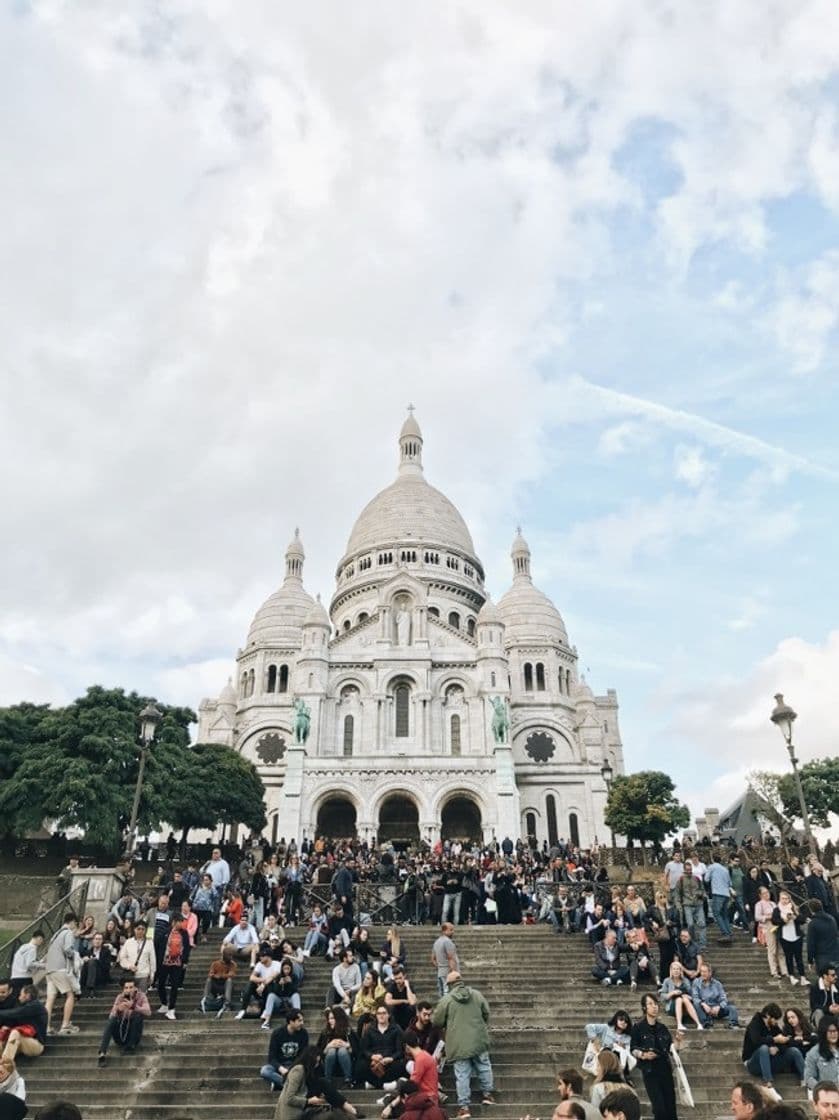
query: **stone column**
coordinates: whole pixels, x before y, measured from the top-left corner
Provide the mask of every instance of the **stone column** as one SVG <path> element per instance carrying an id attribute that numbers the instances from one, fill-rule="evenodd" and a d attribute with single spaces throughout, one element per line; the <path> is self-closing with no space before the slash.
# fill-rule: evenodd
<path id="1" fill-rule="evenodd" d="M 88 887 L 87 900 L 85 906 L 85 914 L 91 914 L 95 920 L 97 929 L 104 929 L 111 908 L 116 900 L 120 897 L 125 880 L 121 870 L 114 868 L 93 868 L 79 868 L 73 872 L 71 890 L 75 890 L 87 881 Z M 84 915 L 78 914 L 79 920 Z"/>

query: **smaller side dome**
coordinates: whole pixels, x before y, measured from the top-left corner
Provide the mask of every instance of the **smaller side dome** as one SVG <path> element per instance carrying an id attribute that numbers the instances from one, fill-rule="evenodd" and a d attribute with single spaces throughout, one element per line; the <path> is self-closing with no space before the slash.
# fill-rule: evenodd
<path id="1" fill-rule="evenodd" d="M 237 703 L 237 696 L 232 684 L 232 680 L 229 676 L 227 682 L 221 691 L 218 698 L 218 704 L 232 704 L 234 707 Z"/>
<path id="2" fill-rule="evenodd" d="M 490 624 L 504 627 L 503 619 L 497 607 L 488 596 L 477 616 L 477 625 L 481 626 Z"/>
<path id="3" fill-rule="evenodd" d="M 594 695 L 586 680 L 585 675 L 581 675 L 579 681 L 574 690 L 574 698 L 578 706 L 591 705 L 595 704 Z"/>
<path id="4" fill-rule="evenodd" d="M 331 623 L 327 612 L 321 601 L 320 594 L 318 593 L 315 600 L 307 613 L 303 622 L 303 627 L 308 627 L 315 626 L 324 628 L 328 630 L 331 629 Z"/>

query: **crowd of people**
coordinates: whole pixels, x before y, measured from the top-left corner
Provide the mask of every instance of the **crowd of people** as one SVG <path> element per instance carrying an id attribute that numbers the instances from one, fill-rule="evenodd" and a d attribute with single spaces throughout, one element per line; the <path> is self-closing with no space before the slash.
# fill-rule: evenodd
<path id="1" fill-rule="evenodd" d="M 192 951 L 216 925 L 226 927 L 219 951 L 203 980 L 202 1013 L 256 1021 L 268 1035 L 267 1057 L 258 1074 L 279 1097 L 278 1117 L 295 1120 L 314 1109 L 360 1115 L 341 1090 L 356 1085 L 380 1090 L 384 1117 L 413 1112 L 427 1120 L 440 1120 L 439 1072 L 445 1059 L 454 1066 L 459 1117 L 469 1117 L 472 1079 L 489 1106 L 494 1094 L 485 999 L 461 975 L 455 938 L 458 925 L 550 923 L 557 935 L 585 938 L 592 948 L 591 978 L 606 987 L 646 988 L 637 1019 L 620 1007 L 606 1021 L 587 1024 L 592 1082 L 588 1101 L 571 1075 L 560 1079 L 562 1102 L 586 1116 L 610 1114 L 631 1120 L 634 1070 L 642 1077 L 656 1120 L 675 1120 L 679 1049 L 688 1030 L 743 1029 L 743 1064 L 761 1084 L 744 1080 L 735 1091 L 761 1104 L 780 1101 L 775 1076 L 793 1072 L 816 1100 L 833 1101 L 825 1086 L 839 1086 L 839 1005 L 835 965 L 839 956 L 835 899 L 820 864 L 789 858 L 778 879 L 764 859 L 750 864 L 748 852 L 675 848 L 655 884 L 611 884 L 601 855 L 563 843 L 537 850 L 508 838 L 489 846 L 448 842 L 415 853 L 319 838 L 271 848 L 257 838 L 233 866 L 217 847 L 203 865 L 165 866 L 144 893 L 126 888 L 102 927 L 69 913 L 49 943 L 38 931 L 16 953 L 9 982 L 0 982 L 0 1034 L 8 1083 L 16 1084 L 15 1056 L 39 1057 L 50 1034 L 73 1035 L 75 1002 L 118 982 L 99 1044 L 98 1062 L 105 1065 L 112 1044 L 130 1053 L 140 1045 L 155 991 L 159 1014 L 173 1021 Z M 744 1024 L 724 985 L 724 960 L 718 977 L 707 952 L 711 927 L 721 954 L 737 935 L 765 954 L 770 975 L 808 988 L 808 1005 L 768 1003 Z M 439 992 L 436 1003 L 418 999 L 400 927 L 425 922 L 439 927 L 430 949 Z M 311 993 L 308 960 L 320 954 L 330 961 L 328 991 Z M 371 942 L 371 917 L 364 905 L 387 913 L 392 922 L 382 943 Z M 311 1036 L 302 1008 L 318 1007 Z M 46 998 L 42 1002 L 36 985 L 46 979 Z M 53 1027 L 53 1014 L 61 1002 L 61 1023 Z M 675 1034 L 663 1022 L 672 1016 Z"/>

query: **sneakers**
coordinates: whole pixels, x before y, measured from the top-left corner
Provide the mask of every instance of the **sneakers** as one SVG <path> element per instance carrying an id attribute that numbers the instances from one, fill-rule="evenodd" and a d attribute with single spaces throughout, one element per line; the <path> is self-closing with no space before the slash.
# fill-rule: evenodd
<path id="1" fill-rule="evenodd" d="M 396 1093 L 398 1086 L 398 1081 L 390 1081 L 383 1083 L 383 1088 L 386 1092 L 391 1093 Z"/>
<path id="2" fill-rule="evenodd" d="M 58 1033 L 61 1036 L 71 1036 L 79 1033 L 80 1028 L 69 1022 L 66 1026 L 62 1026 Z"/>
<path id="3" fill-rule="evenodd" d="M 623 984 L 623 980 L 619 979 L 615 981 L 615 985 L 618 986 L 622 986 Z"/>
<path id="4" fill-rule="evenodd" d="M 106 1054 L 100 1051 L 97 1056 L 97 1064 L 101 1069 L 106 1063 Z"/>
<path id="5" fill-rule="evenodd" d="M 463 1107 L 459 1108 L 457 1116 L 458 1120 L 470 1120 L 471 1116 L 471 1112 L 468 1106 Z"/>
<path id="6" fill-rule="evenodd" d="M 270 1030 L 270 1021 L 262 1019 L 260 1029 L 265 1030 Z"/>
<path id="7" fill-rule="evenodd" d="M 496 1103 L 494 1098 L 491 1093 L 484 1093 L 482 1097 L 482 1105 L 487 1106 L 491 1106 Z"/>
<path id="8" fill-rule="evenodd" d="M 305 949 L 301 951 L 304 957 L 305 958 L 309 958 L 311 955 L 311 951 L 306 949 Z"/>
<path id="9" fill-rule="evenodd" d="M 246 1010 L 242 1009 L 234 1015 L 234 1019 L 238 1021 L 243 1019 L 245 1016 L 245 1011 Z"/>
<path id="10" fill-rule="evenodd" d="M 391 1104 L 391 1103 L 395 1098 L 395 1094 L 391 1093 L 387 1093 L 377 1100 L 376 1103 L 378 1106 L 385 1107 Z"/>
<path id="11" fill-rule="evenodd" d="M 161 1005 L 158 1009 L 157 1014 L 167 1014 L 169 1009 L 167 1005 Z"/>
<path id="12" fill-rule="evenodd" d="M 637 982 L 635 981 L 631 981 L 630 986 L 630 988 L 633 992 L 637 990 Z"/>
<path id="13" fill-rule="evenodd" d="M 703 1031 L 705 1029 L 702 1024 L 697 1024 L 696 1028 L 698 1032 L 699 1031 Z"/>
<path id="14" fill-rule="evenodd" d="M 176 1020 L 176 1014 L 174 1009 L 169 1009 L 166 1013 L 166 1019 L 172 1021 Z"/>
<path id="15" fill-rule="evenodd" d="M 364 1088 L 367 1090 L 372 1090 L 376 1087 L 371 1083 L 366 1081 L 364 1084 Z"/>
<path id="16" fill-rule="evenodd" d="M 802 976 L 799 982 L 801 986 L 805 986 L 810 987 L 810 981 L 805 977 L 807 976 Z"/>
<path id="17" fill-rule="evenodd" d="M 205 998 L 202 997 L 199 1006 L 200 1011 L 204 1014 L 206 1014 L 206 1007 Z"/>
<path id="18" fill-rule="evenodd" d="M 229 1005 L 225 1003 L 218 1011 L 216 1014 L 216 1019 L 218 1020 L 222 1019 L 225 1013 L 230 1010 Z"/>
<path id="19" fill-rule="evenodd" d="M 610 986 L 612 982 L 610 978 L 609 977 L 605 977 L 600 983 L 604 986 Z"/>
<path id="20" fill-rule="evenodd" d="M 771 1083 L 768 1083 L 763 1086 L 764 1093 L 774 1102 L 779 1102 L 783 1100 L 782 1096 L 778 1092 Z"/>

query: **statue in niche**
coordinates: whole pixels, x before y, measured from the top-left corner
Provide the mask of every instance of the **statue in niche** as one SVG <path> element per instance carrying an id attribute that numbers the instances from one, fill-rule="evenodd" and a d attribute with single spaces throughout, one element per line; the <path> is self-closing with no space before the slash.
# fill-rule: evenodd
<path id="1" fill-rule="evenodd" d="M 404 601 L 399 604 L 395 618 L 397 644 L 400 646 L 408 646 L 410 643 L 411 619 L 411 615 L 407 605 Z"/>
<path id="2" fill-rule="evenodd" d="M 294 724 L 294 728 L 295 740 L 297 744 L 305 744 L 309 735 L 311 720 L 311 710 L 302 698 L 298 698 L 294 702 L 295 717 Z"/>
<path id="3" fill-rule="evenodd" d="M 490 703 L 493 709 L 492 730 L 495 742 L 498 744 L 506 743 L 509 729 L 509 719 L 505 700 L 501 696 L 490 697 Z"/>

